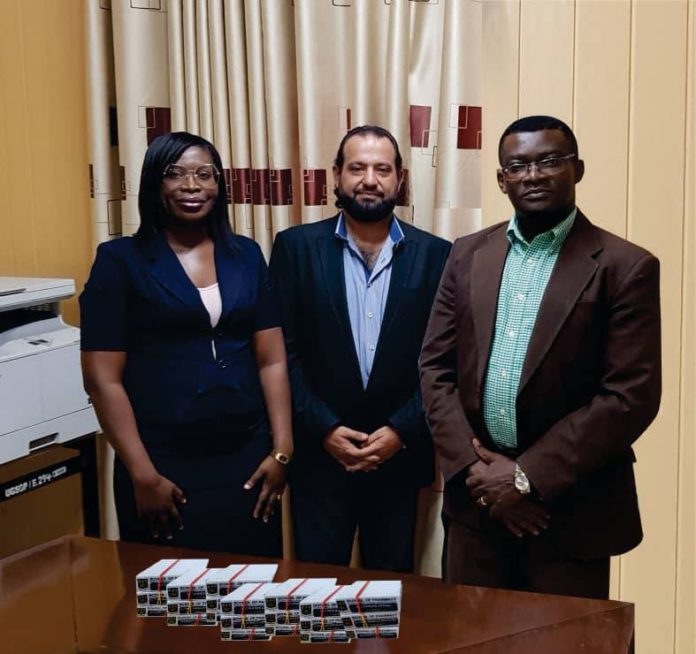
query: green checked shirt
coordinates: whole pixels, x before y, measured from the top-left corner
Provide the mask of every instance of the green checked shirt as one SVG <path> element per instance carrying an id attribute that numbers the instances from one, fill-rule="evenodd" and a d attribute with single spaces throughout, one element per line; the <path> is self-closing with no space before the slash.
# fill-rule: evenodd
<path id="1" fill-rule="evenodd" d="M 517 449 L 516 399 L 525 357 L 542 298 L 556 262 L 561 247 L 574 223 L 578 209 L 574 209 L 564 220 L 549 231 L 539 234 L 529 244 L 519 230 L 515 215 L 509 222 L 507 236 L 511 244 L 505 263 L 498 299 L 495 329 L 488 364 L 483 397 L 484 420 L 494 442 L 502 448 Z"/>

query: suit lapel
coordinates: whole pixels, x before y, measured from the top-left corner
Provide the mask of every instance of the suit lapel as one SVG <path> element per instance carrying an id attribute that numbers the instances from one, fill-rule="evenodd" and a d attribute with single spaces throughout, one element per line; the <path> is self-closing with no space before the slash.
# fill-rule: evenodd
<path id="1" fill-rule="evenodd" d="M 238 258 L 234 257 L 232 253 L 226 245 L 216 243 L 214 253 L 217 279 L 222 301 L 222 314 L 220 320 L 221 323 L 230 313 L 236 305 L 241 291 L 247 287 L 246 278 L 246 268 Z"/>
<path id="2" fill-rule="evenodd" d="M 418 251 L 418 245 L 414 240 L 404 239 L 394 252 L 391 267 L 391 278 L 381 327 L 371 373 L 370 379 L 373 379 L 383 350 L 390 337 L 390 332 L 396 323 L 396 319 L 399 313 L 407 281 Z"/>
<path id="3" fill-rule="evenodd" d="M 198 291 L 190 280 L 175 254 L 168 245 L 164 236 L 160 235 L 147 244 L 147 254 L 150 265 L 150 274 L 169 294 L 185 305 L 196 310 L 204 320 L 209 320 Z"/>
<path id="4" fill-rule="evenodd" d="M 341 330 L 345 342 L 344 346 L 351 352 L 353 362 L 359 372 L 359 362 L 350 325 L 350 321 L 347 304 L 343 259 L 343 244 L 334 234 L 336 221 L 331 221 L 327 224 L 331 227 L 331 231 L 322 237 L 317 239 L 316 244 L 319 259 L 323 273 L 322 278 L 327 287 L 328 294 L 330 298 L 331 306 Z"/>
<path id="5" fill-rule="evenodd" d="M 518 396 L 540 364 L 581 294 L 595 273 L 598 265 L 593 255 L 602 249 L 587 218 L 578 211 L 575 222 L 562 247 L 542 299 L 528 347 L 518 389 Z"/>
<path id="6" fill-rule="evenodd" d="M 506 235 L 507 223 L 489 234 L 486 243 L 474 251 L 472 264 L 470 285 L 472 317 L 474 324 L 478 358 L 477 379 L 479 388 L 481 387 L 488 359 L 494 329 L 499 290 L 505 261 L 509 247 L 509 242 Z"/>

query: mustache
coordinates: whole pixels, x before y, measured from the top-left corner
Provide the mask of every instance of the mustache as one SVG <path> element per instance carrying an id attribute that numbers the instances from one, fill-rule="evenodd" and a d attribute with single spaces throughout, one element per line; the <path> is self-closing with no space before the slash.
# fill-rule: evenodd
<path id="1" fill-rule="evenodd" d="M 389 217 L 392 213 L 396 204 L 396 196 L 385 198 L 383 192 L 378 198 L 377 194 L 373 200 L 366 202 L 360 201 L 356 196 L 355 192 L 350 194 L 344 193 L 337 187 L 333 190 L 337 198 L 336 203 L 337 208 L 343 209 L 354 219 L 360 222 L 378 222 Z"/>
<path id="2" fill-rule="evenodd" d="M 377 189 L 373 190 L 363 188 L 359 188 L 354 190 L 352 194 L 354 198 L 361 194 L 369 194 L 381 198 L 385 197 L 385 193 Z"/>

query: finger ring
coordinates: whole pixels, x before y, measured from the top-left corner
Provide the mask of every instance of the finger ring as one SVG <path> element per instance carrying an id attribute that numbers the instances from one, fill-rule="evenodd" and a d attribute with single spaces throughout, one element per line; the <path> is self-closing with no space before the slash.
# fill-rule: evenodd
<path id="1" fill-rule="evenodd" d="M 477 500 L 477 504 L 482 507 L 486 507 L 487 506 L 487 502 L 484 496 L 480 496 Z"/>

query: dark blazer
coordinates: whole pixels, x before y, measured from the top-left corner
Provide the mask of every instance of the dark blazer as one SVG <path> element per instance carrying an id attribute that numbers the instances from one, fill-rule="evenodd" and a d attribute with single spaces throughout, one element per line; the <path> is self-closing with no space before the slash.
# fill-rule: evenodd
<path id="1" fill-rule="evenodd" d="M 278 318 L 268 284 L 266 265 L 258 245 L 244 236 L 231 237 L 231 246 L 215 244 L 215 264 L 222 301 L 222 314 L 215 329 L 211 328 L 209 316 L 196 289 L 164 238 L 159 236 L 151 240 L 127 237 L 101 244 L 80 301 L 81 311 L 81 346 L 83 350 L 127 351 L 123 382 L 139 426 L 181 425 L 228 416 L 231 430 L 248 428 L 265 421 L 265 408 L 251 339 L 255 331 L 279 326 Z"/>
<path id="2" fill-rule="evenodd" d="M 294 227 L 277 234 L 269 267 L 271 280 L 276 290 L 286 342 L 293 398 L 295 457 L 293 482 L 336 487 L 346 483 L 349 475 L 323 448 L 323 439 L 331 428 L 340 424 L 369 433 L 385 425 L 392 425 L 407 447 L 375 471 L 366 476 L 376 483 L 385 482 L 414 486 L 424 485 L 432 481 L 434 469 L 431 438 L 425 421 L 419 387 L 417 361 L 430 309 L 450 246 L 448 242 L 399 221 L 405 238 L 394 251 L 389 291 L 373 366 L 367 388 L 363 387 L 348 314 L 343 263 L 343 244 L 335 235 L 338 216 L 315 223 Z"/>
<path id="3" fill-rule="evenodd" d="M 551 512 L 549 534 L 561 549 L 572 555 L 591 558 L 621 553 L 637 545 L 642 536 L 633 471 L 634 455 L 631 446 L 657 414 L 661 391 L 659 263 L 649 252 L 591 224 L 580 212 L 563 246 L 543 298 L 528 347 L 517 396 L 518 462 Z M 477 459 L 470 441 L 475 434 L 489 448 L 496 449 L 485 426 L 482 407 L 483 388 L 494 328 L 499 287 L 509 244 L 504 223 L 457 240 L 444 273 L 431 316 L 421 357 L 423 398 L 446 483 L 445 512 L 452 520 L 476 520 L 476 510 L 460 473 Z"/>

